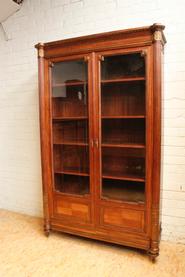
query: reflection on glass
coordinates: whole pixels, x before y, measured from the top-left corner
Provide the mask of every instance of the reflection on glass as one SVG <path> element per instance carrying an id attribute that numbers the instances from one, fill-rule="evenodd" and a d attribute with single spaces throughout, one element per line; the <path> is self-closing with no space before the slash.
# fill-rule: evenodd
<path id="1" fill-rule="evenodd" d="M 129 77 L 144 76 L 145 74 L 145 68 L 144 59 L 139 52 L 134 54 L 120 55 L 104 57 L 104 61 L 102 63 L 102 80 L 120 78 Z"/>

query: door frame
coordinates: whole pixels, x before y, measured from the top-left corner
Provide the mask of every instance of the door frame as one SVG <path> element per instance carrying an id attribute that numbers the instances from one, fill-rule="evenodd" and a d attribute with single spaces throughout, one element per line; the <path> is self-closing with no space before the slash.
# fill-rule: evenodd
<path id="1" fill-rule="evenodd" d="M 94 81 L 94 114 L 96 115 L 94 119 L 94 137 L 95 141 L 98 141 L 98 145 L 95 149 L 94 155 L 95 165 L 96 177 L 94 185 L 95 187 L 95 203 L 96 225 L 101 227 L 101 218 L 100 207 L 109 205 L 116 208 L 117 207 L 132 209 L 145 210 L 144 228 L 144 232 L 149 236 L 151 229 L 151 217 L 152 195 L 152 178 L 153 158 L 152 160 L 153 152 L 153 81 L 152 83 L 153 75 L 153 68 L 152 64 L 153 54 L 153 50 L 151 46 L 138 46 L 126 49 L 109 50 L 96 52 L 95 57 L 95 73 L 96 77 Z M 146 119 L 145 131 L 146 141 L 145 170 L 146 168 L 145 195 L 145 201 L 144 205 L 137 205 L 133 203 L 110 200 L 105 200 L 101 199 L 100 195 L 101 191 L 101 180 L 102 182 L 101 173 L 102 170 L 101 165 L 101 64 L 102 56 L 114 56 L 114 55 L 138 53 L 142 53 L 145 58 L 145 66 L 146 70 L 145 73 L 146 79 L 145 83 L 146 87 L 145 91 Z"/>
<path id="2" fill-rule="evenodd" d="M 51 180 L 50 192 L 51 198 L 50 196 L 52 202 L 51 217 L 56 218 L 56 215 L 54 207 L 57 195 L 60 195 L 62 199 L 68 199 L 72 201 L 76 201 L 80 203 L 89 203 L 90 207 L 90 215 L 91 219 L 90 222 L 93 226 L 95 217 L 94 210 L 94 185 L 93 187 L 94 179 L 94 142 L 94 128 L 93 124 L 94 120 L 94 112 L 92 103 L 93 99 L 93 76 L 92 69 L 93 71 L 92 53 L 81 53 L 83 54 L 65 56 L 61 57 L 51 58 L 48 59 L 48 65 L 47 69 L 48 75 L 48 81 L 49 87 L 47 99 L 49 110 L 48 125 L 50 126 L 47 134 L 50 139 L 50 146 L 51 174 L 52 175 Z M 53 143 L 52 120 L 52 73 L 51 75 L 53 64 L 58 63 L 65 61 L 76 61 L 78 60 L 83 60 L 87 62 L 88 74 L 88 111 L 89 147 L 89 180 L 90 192 L 89 196 L 84 196 L 61 193 L 55 191 L 54 184 L 54 179 L 53 156 Z"/>

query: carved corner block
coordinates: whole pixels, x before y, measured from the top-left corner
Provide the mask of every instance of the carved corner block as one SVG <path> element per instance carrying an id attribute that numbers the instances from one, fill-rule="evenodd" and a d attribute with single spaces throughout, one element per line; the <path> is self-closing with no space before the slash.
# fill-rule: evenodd
<path id="1" fill-rule="evenodd" d="M 44 58 L 44 44 L 42 43 L 38 43 L 36 47 L 38 50 L 38 58 Z"/>
<path id="2" fill-rule="evenodd" d="M 154 41 L 162 41 L 162 35 L 161 31 L 157 31 L 159 30 L 155 31 L 153 35 Z"/>

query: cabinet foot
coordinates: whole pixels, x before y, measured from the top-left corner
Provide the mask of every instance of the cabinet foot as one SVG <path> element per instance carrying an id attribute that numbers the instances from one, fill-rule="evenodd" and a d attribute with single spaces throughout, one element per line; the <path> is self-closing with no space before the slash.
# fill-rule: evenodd
<path id="1" fill-rule="evenodd" d="M 156 257 L 158 256 L 150 255 L 149 253 L 149 258 L 152 263 L 155 263 L 156 261 Z"/>
<path id="2" fill-rule="evenodd" d="M 49 237 L 50 233 L 50 230 L 44 230 L 45 236 L 48 237 Z"/>
<path id="3" fill-rule="evenodd" d="M 44 233 L 46 237 L 49 237 L 51 229 L 49 224 L 45 225 L 44 226 Z"/>
<path id="4" fill-rule="evenodd" d="M 151 243 L 149 251 L 148 249 L 148 254 L 150 259 L 153 263 L 157 260 L 156 259 L 159 255 L 159 242 L 157 241 L 153 241 L 152 239 Z"/>
<path id="5" fill-rule="evenodd" d="M 156 262 L 156 258 L 159 256 L 159 252 L 157 252 L 159 251 L 155 252 L 151 250 L 150 251 L 149 249 L 148 254 L 150 261 L 152 261 L 152 263 L 155 263 Z"/>

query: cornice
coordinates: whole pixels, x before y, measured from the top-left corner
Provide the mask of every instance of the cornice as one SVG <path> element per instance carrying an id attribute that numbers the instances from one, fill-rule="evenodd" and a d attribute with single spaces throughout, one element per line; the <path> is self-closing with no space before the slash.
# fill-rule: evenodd
<path id="1" fill-rule="evenodd" d="M 121 46 L 136 45 L 140 45 L 151 44 L 160 41 L 163 46 L 166 42 L 166 40 L 163 31 L 166 27 L 164 25 L 157 23 L 150 26 L 143 27 L 126 29 L 122 30 L 108 32 L 78 37 L 61 40 L 51 42 L 43 43 L 39 43 L 35 46 L 38 50 L 38 57 L 43 58 L 45 55 L 47 59 L 50 55 L 51 51 L 54 51 L 54 49 L 71 49 L 78 46 L 78 52 L 80 51 L 79 49 L 89 51 L 93 49 L 89 49 L 89 45 L 94 45 L 96 43 L 102 47 L 95 47 L 96 51 L 103 49 L 102 45 L 112 41 L 112 45 L 114 45 L 114 41 L 117 42 L 119 41 Z M 60 55 L 59 53 L 55 53 L 55 56 Z M 71 51 L 72 54 L 76 51 Z M 118 43 L 116 47 L 119 47 Z"/>

